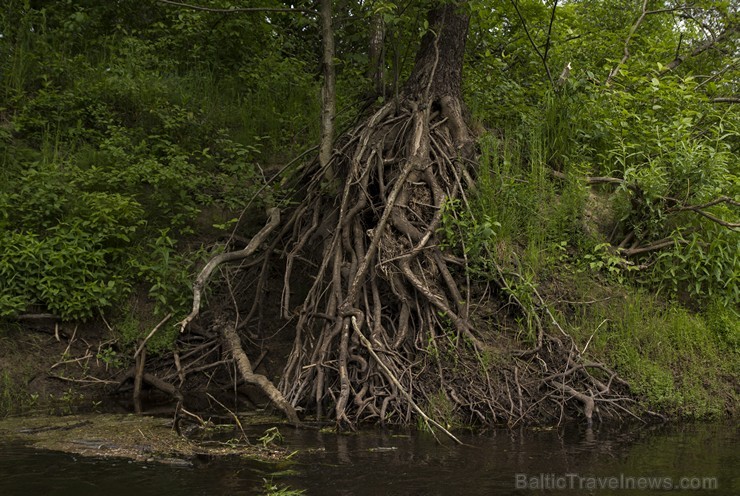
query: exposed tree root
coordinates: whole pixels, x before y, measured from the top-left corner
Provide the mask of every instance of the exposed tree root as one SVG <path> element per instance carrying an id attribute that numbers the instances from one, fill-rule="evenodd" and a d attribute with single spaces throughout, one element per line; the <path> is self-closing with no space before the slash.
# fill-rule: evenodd
<path id="1" fill-rule="evenodd" d="M 475 330 L 470 314 L 471 290 L 466 283 L 464 262 L 442 250 L 437 235 L 446 201 L 464 200 L 465 162 L 471 146 L 456 98 L 408 97 L 384 105 L 341 141 L 329 165 L 335 172 L 328 177 L 316 162 L 303 171 L 297 190 L 302 200 L 281 225 L 274 214 L 265 228 L 242 251 L 210 261 L 196 283 L 196 306 L 181 325 L 186 326 L 199 312 L 198 296 L 219 262 L 252 256 L 243 273 L 251 284 L 254 301 L 240 324 L 216 323 L 214 327 L 235 359 L 244 380 L 259 386 L 293 423 L 297 423 L 296 407 L 320 419 L 330 418 L 340 426 L 352 428 L 359 422 L 408 423 L 417 418 L 453 437 L 440 421 L 486 424 L 516 423 L 562 418 L 566 411 L 579 412 L 589 424 L 595 418 L 630 416 L 628 387 L 604 365 L 585 362 L 576 344 L 560 326 L 534 287 L 536 306 L 528 309 L 508 291 L 504 273 L 500 273 L 498 298 L 508 298 L 537 322 L 538 335 L 532 349 L 505 353 L 507 358 L 495 364 L 488 358 L 503 346 L 496 339 L 499 329 Z M 278 255 L 284 262 L 281 313 L 295 324 L 293 345 L 277 390 L 266 378 L 253 373 L 236 331 L 258 318 Z M 340 184 L 326 182 L 326 177 L 342 178 Z"/>
<path id="2" fill-rule="evenodd" d="M 451 3 L 430 12 L 430 30 L 424 39 L 412 73 L 400 97 L 382 106 L 339 141 L 328 163 L 311 162 L 296 179 L 295 190 L 299 202 L 279 228 L 273 220 L 235 258 L 253 257 L 243 272 L 254 299 L 245 317 L 236 309 L 238 323 L 225 335 L 239 364 L 244 360 L 235 330 L 258 320 L 277 257 L 284 262 L 280 313 L 294 325 L 294 341 L 278 388 L 282 396 L 268 395 L 290 418 L 297 407 L 319 419 L 330 418 L 343 427 L 353 428 L 358 422 L 409 423 L 419 416 L 429 425 L 446 430 L 434 417 L 451 416 L 466 423 L 510 423 L 537 418 L 556 419 L 573 404 L 590 423 L 594 415 L 617 415 L 626 391 L 606 367 L 584 363 L 576 346 L 544 306 L 553 326 L 541 324 L 543 307 L 527 308 L 518 301 L 519 310 L 535 316 L 540 329 L 534 349 L 507 356 L 503 363 L 490 363 L 499 330 L 478 330 L 472 325 L 465 263 L 441 250 L 438 232 L 447 201 L 465 201 L 463 186 L 470 183 L 473 146 L 463 117 L 460 86 L 467 18 Z M 193 313 L 182 322 L 183 328 L 198 314 L 200 293 L 216 264 L 212 260 L 198 278 Z M 503 276 L 497 297 L 510 298 Z M 561 336 L 550 336 L 546 329 L 559 329 Z M 264 241 L 265 249 L 257 256 L 258 245 Z M 284 397 L 291 409 L 281 404 Z"/>
<path id="3" fill-rule="evenodd" d="M 216 324 L 225 347 L 234 358 L 241 375 L 245 381 L 258 387 L 267 395 L 271 402 L 277 406 L 286 416 L 290 422 L 296 425 L 301 424 L 294 408 L 284 399 L 282 395 L 268 379 L 263 375 L 254 373 L 250 360 L 244 352 L 239 338 L 233 325 L 227 324 L 222 322 Z"/>
<path id="4" fill-rule="evenodd" d="M 462 171 L 461 148 L 468 142 L 458 100 L 448 98 L 428 101 L 411 98 L 387 104 L 347 136 L 330 164 L 343 180 L 338 197 L 326 195 L 321 169 L 314 170 L 305 189 L 304 201 L 287 223 L 286 266 L 283 311 L 290 314 L 293 268 L 301 258 L 310 258 L 317 239 L 324 242 L 314 279 L 301 305 L 296 309 L 296 338 L 280 387 L 292 404 L 311 408 L 319 418 L 327 414 L 348 427 L 361 420 L 408 421 L 411 404 L 402 390 L 417 398 L 431 397 L 442 385 L 418 381 L 420 359 L 434 351 L 437 340 L 454 339 L 460 346 L 454 353 L 475 355 L 483 349 L 479 338 L 470 324 L 467 304 L 438 244 L 436 232 L 440 222 L 444 201 L 460 196 Z M 365 331 L 381 363 L 361 343 Z M 465 396 L 465 390 L 455 394 Z"/>

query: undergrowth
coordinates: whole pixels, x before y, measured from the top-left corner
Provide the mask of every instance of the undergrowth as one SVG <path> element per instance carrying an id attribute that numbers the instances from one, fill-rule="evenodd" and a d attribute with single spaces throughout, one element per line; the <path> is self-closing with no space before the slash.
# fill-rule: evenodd
<path id="1" fill-rule="evenodd" d="M 526 305 L 537 307 L 531 288 L 537 288 L 564 331 L 571 335 L 584 354 L 583 359 L 610 364 L 631 386 L 632 392 L 643 401 L 641 407 L 664 415 L 691 418 L 712 418 L 736 411 L 738 403 L 736 373 L 740 365 L 740 317 L 733 302 L 737 277 L 737 252 L 728 253 L 738 240 L 729 230 L 711 224 L 688 244 L 677 243 L 642 260 L 628 259 L 609 239 L 627 218 L 623 212 L 624 191 L 589 186 L 585 180 L 590 170 L 572 139 L 568 156 L 552 152 L 552 126 L 563 120 L 550 117 L 552 100 L 539 112 L 547 117 L 524 126 L 486 133 L 478 140 L 481 154 L 475 190 L 466 206 L 460 202 L 446 204 L 441 230 L 448 249 L 461 251 L 468 259 L 470 275 L 481 280 L 506 280 L 504 291 Z M 514 324 L 520 329 L 519 338 L 532 343 L 536 337 L 533 323 L 524 315 Z M 726 292 L 717 297 L 718 282 L 724 284 Z M 696 223 L 696 218 L 682 218 L 685 222 Z M 715 176 L 705 180 L 722 182 Z"/>
<path id="2" fill-rule="evenodd" d="M 263 185 L 270 168 L 305 148 L 316 136 L 317 84 L 305 62 L 272 49 L 285 40 L 275 39 L 262 22 L 243 18 L 226 20 L 221 31 L 208 31 L 209 17 L 195 12 L 122 6 L 112 27 L 105 8 L 59 3 L 37 10 L 18 0 L 0 16 L 0 53 L 9 55 L 0 64 L 0 220 L 0 317 L 12 317 L 28 312 L 50 312 L 66 320 L 87 320 L 121 307 L 133 296 L 144 294 L 155 317 L 183 315 L 190 304 L 190 286 L 196 270 L 214 239 L 232 231 L 241 210 Z M 253 206 L 270 201 L 274 190 L 266 189 Z M 217 37 L 194 51 L 191 41 Z M 123 332 L 124 341 L 133 340 L 130 332 Z M 258 63 L 238 63 L 241 57 Z M 119 327 L 128 327 L 125 315 Z M 150 345 L 159 348 L 157 337 Z"/>

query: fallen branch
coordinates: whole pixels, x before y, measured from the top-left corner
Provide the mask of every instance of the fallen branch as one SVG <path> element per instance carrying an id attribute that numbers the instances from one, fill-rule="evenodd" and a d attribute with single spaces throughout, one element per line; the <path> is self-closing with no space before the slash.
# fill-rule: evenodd
<path id="1" fill-rule="evenodd" d="M 640 191 L 638 186 L 625 180 L 625 179 L 607 176 L 586 176 L 583 178 L 588 185 L 607 184 L 611 184 L 624 185 L 626 188 L 636 192 Z M 552 170 L 551 173 L 553 177 L 563 180 L 567 179 L 566 174 L 560 171 Z"/>
<path id="2" fill-rule="evenodd" d="M 52 365 L 49 370 L 52 370 L 57 367 L 63 365 L 71 363 L 78 363 L 78 365 L 81 361 L 93 358 L 93 355 L 88 352 L 83 356 L 78 358 L 65 360 L 60 361 Z"/>
<path id="3" fill-rule="evenodd" d="M 157 389 L 168 394 L 181 402 L 183 400 L 183 396 L 181 392 L 173 385 L 163 380 L 158 377 L 148 373 L 143 373 L 142 376 L 143 382 L 144 382 Z"/>
<path id="4" fill-rule="evenodd" d="M 49 374 L 48 377 L 51 378 L 69 382 L 84 384 L 103 384 L 108 385 L 115 384 L 119 384 L 119 381 L 109 380 L 100 379 L 93 376 L 87 375 L 82 378 L 72 378 L 57 374 Z"/>
<path id="5" fill-rule="evenodd" d="M 677 239 L 670 237 L 664 238 L 655 242 L 645 246 L 618 250 L 621 255 L 628 257 L 648 252 L 662 249 L 677 244 L 688 244 L 688 241 L 681 239 Z"/>
<path id="6" fill-rule="evenodd" d="M 144 372 L 141 375 L 142 382 L 148 384 L 156 389 L 168 394 L 179 401 L 183 401 L 183 395 L 175 386 L 152 374 Z M 135 377 L 136 371 L 136 367 L 133 367 L 123 375 L 121 379 L 118 382 L 118 386 L 117 390 L 119 390 L 126 381 Z"/>
<path id="7" fill-rule="evenodd" d="M 61 321 L 62 319 L 61 317 L 55 314 L 47 313 L 41 313 L 37 314 L 21 314 L 11 318 L 20 321 L 31 321 L 46 320 Z"/>

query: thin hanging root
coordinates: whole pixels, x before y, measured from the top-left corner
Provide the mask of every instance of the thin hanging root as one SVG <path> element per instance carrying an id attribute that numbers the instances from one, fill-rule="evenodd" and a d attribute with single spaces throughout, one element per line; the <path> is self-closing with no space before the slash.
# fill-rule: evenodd
<path id="1" fill-rule="evenodd" d="M 374 350 L 372 345 L 368 339 L 363 335 L 357 323 L 356 317 L 352 315 L 351 320 L 354 329 L 361 341 L 368 351 L 385 373 L 387 378 L 392 382 L 405 398 L 413 409 L 420 415 L 427 425 L 427 426 L 433 433 L 432 425 L 440 429 L 454 441 L 458 444 L 463 444 L 459 439 L 443 426 L 433 419 L 428 416 L 416 403 L 410 393 L 402 386 L 400 382 L 390 370 L 378 356 Z"/>

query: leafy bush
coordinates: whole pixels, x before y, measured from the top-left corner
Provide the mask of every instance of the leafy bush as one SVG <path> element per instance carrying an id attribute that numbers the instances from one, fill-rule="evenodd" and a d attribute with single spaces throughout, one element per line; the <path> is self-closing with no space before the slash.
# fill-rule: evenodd
<path id="1" fill-rule="evenodd" d="M 177 9 L 143 6 L 138 2 L 118 2 L 114 20 L 108 7 L 90 3 L 56 2 L 38 11 L 22 0 L 12 0 L 13 7 L 0 13 L 0 53 L 8 56 L 0 60 L 0 92 L 8 97 L 0 116 L 0 313 L 1 317 L 29 311 L 51 311 L 66 319 L 84 319 L 123 301 L 133 288 L 145 285 L 158 313 L 184 310 L 195 262 L 202 256 L 197 242 L 185 238 L 194 235 L 199 214 L 206 206 L 216 206 L 230 217 L 253 197 L 264 179 L 255 164 L 264 146 L 244 99 L 249 95 L 275 102 L 286 102 L 267 81 L 254 76 L 252 86 L 244 86 L 248 73 L 216 78 L 220 66 L 249 67 L 237 59 L 210 57 L 226 48 L 242 57 L 266 53 L 286 67 L 282 74 L 276 74 L 294 103 L 287 107 L 262 109 L 277 119 L 312 119 L 298 108 L 315 91 L 315 82 L 294 63 L 274 55 L 269 42 L 270 30 L 263 26 L 261 39 L 245 27 L 264 21 L 228 20 L 223 30 L 212 31 L 208 15 L 190 12 L 178 17 Z M 203 35 L 219 37 L 221 45 L 207 45 L 208 53 L 194 54 L 185 46 Z M 282 121 L 277 126 L 293 137 L 303 123 Z M 278 149 L 288 138 L 278 138 L 268 144 Z M 301 80 L 299 91 L 290 79 Z M 225 31 L 241 33 L 226 36 Z"/>

